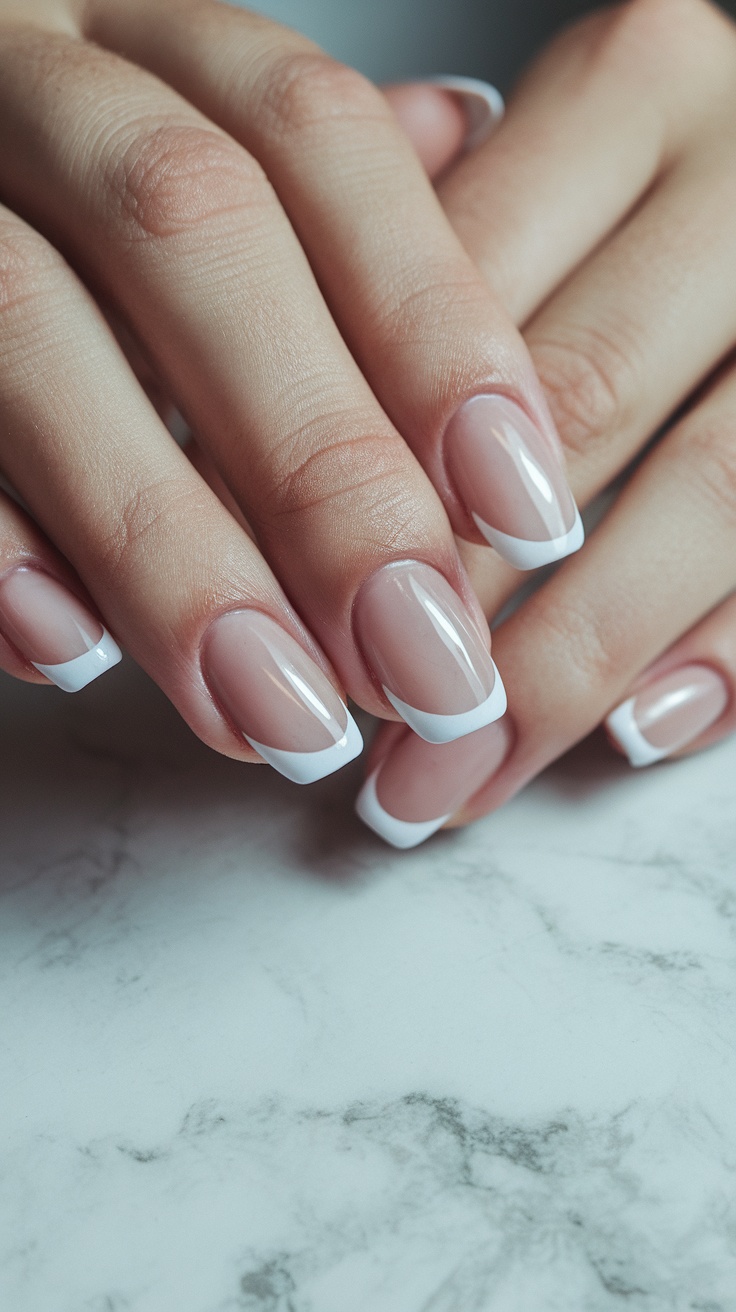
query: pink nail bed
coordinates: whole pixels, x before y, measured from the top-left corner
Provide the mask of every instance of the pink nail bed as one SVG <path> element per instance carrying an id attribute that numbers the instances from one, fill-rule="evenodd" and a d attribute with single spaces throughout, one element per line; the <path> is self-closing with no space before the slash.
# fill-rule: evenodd
<path id="1" fill-rule="evenodd" d="M 610 713 L 605 722 L 609 732 L 627 756 L 631 765 L 638 768 L 654 763 L 685 747 L 717 722 L 728 706 L 729 692 L 724 679 L 710 666 L 692 663 L 662 676 L 621 704 Z"/>
<path id="2" fill-rule="evenodd" d="M 355 603 L 355 624 L 358 641 L 365 658 L 392 705 L 421 738 L 434 743 L 449 742 L 470 733 L 499 718 L 506 710 L 506 697 L 501 678 L 490 655 L 488 634 L 481 632 L 457 593 L 437 570 L 419 561 L 400 561 L 382 567 L 363 584 Z"/>
<path id="3" fill-rule="evenodd" d="M 507 561 L 519 569 L 532 569 L 567 556 L 581 547 L 585 532 L 561 463 L 551 446 L 520 406 L 502 395 L 478 395 L 465 403 L 450 422 L 445 437 L 445 455 L 448 471 L 460 497 L 482 535 Z"/>
<path id="4" fill-rule="evenodd" d="M 406 848 L 417 846 L 442 827 L 484 783 L 496 773 L 507 756 L 513 733 L 506 721 L 498 721 L 456 742 L 442 745 L 429 745 L 409 732 L 396 744 L 366 781 L 355 805 L 360 818 L 381 837 L 395 847 Z"/>
<path id="5" fill-rule="evenodd" d="M 0 578 L 0 627 L 7 638 L 34 667 L 64 691 L 79 691 L 121 660 L 120 648 L 102 624 L 76 596 L 50 575 L 37 567 L 19 566 Z"/>
<path id="6" fill-rule="evenodd" d="M 250 745 L 278 771 L 296 783 L 311 783 L 330 774 L 356 757 L 364 745 L 355 721 L 325 673 L 290 634 L 272 618 L 252 608 L 227 612 L 213 622 L 204 640 L 203 669 L 211 691 Z"/>
<path id="7" fill-rule="evenodd" d="M 502 95 L 493 85 L 475 78 L 452 75 L 438 75 L 425 80 L 450 93 L 459 101 L 466 118 L 466 136 L 463 144 L 466 151 L 475 150 L 487 140 L 503 118 L 505 107 Z"/>

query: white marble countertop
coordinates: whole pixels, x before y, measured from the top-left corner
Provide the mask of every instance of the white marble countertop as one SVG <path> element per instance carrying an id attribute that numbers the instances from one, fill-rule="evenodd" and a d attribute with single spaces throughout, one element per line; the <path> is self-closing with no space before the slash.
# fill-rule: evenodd
<path id="1" fill-rule="evenodd" d="M 350 812 L 358 770 L 305 790 L 217 757 L 198 743 L 144 677 L 126 666 L 77 697 L 0 683 L 2 854 L 0 882 L 0 1308 L 5 1312 L 614 1312 L 732 1312 L 736 1307 L 736 741 L 689 762 L 635 775 L 596 742 L 575 751 L 498 816 L 411 853 L 393 853 L 360 828 Z"/>

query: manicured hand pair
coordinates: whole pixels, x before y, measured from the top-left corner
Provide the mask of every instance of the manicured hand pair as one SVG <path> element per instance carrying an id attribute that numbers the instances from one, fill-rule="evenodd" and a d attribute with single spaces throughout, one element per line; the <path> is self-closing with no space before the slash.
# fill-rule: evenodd
<path id="1" fill-rule="evenodd" d="M 378 734 L 360 807 L 366 819 L 400 846 L 419 841 L 456 813 L 471 817 L 499 804 L 623 700 L 614 730 L 670 751 L 673 715 L 650 690 L 657 670 L 688 671 L 673 695 L 696 746 L 731 728 L 736 635 L 727 597 L 736 583 L 736 380 L 724 362 L 736 339 L 735 134 L 736 41 L 731 24 L 702 0 L 639 0 L 589 18 L 555 43 L 517 91 L 502 127 L 480 147 L 497 102 L 472 86 L 391 88 L 387 97 L 286 29 L 216 4 L 107 0 L 85 4 L 0 1 L 0 292 L 0 468 L 27 508 L 6 497 L 0 507 L 0 665 L 14 675 L 79 687 L 117 658 L 107 624 L 212 747 L 245 761 L 261 756 L 303 783 L 337 769 L 361 749 L 344 693 L 393 724 Z M 583 534 L 560 456 L 583 503 L 609 483 L 720 364 L 721 374 L 646 459 L 589 544 L 498 629 L 493 650 L 509 692 L 510 714 L 476 594 L 493 615 L 518 584 L 517 571 L 557 560 L 578 548 Z M 155 402 L 159 391 L 183 413 L 197 441 L 189 460 L 169 436 Z"/>
<path id="2" fill-rule="evenodd" d="M 211 2 L 0 0 L 0 373 L 0 469 L 27 509 L 5 496 L 0 505 L 0 662 L 10 673 L 78 688 L 118 658 L 108 627 L 167 693 L 197 734 L 215 749 L 244 760 L 264 758 L 301 783 L 321 777 L 354 757 L 362 744 L 344 693 L 378 716 L 400 717 L 429 740 L 443 743 L 493 721 L 505 709 L 505 693 L 489 653 L 489 631 L 459 556 L 453 531 L 475 540 L 498 534 L 511 551 L 558 556 L 579 532 L 546 404 L 521 334 L 453 231 L 423 168 L 383 94 L 358 74 L 335 63 L 298 35 L 256 16 Z M 166 430 L 153 392 L 173 400 L 197 437 L 189 460 Z M 459 103 L 449 100 L 450 116 L 464 123 Z"/>

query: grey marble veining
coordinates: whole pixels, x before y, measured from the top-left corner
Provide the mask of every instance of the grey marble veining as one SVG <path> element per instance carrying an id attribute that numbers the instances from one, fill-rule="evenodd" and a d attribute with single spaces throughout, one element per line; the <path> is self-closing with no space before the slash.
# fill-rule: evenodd
<path id="1" fill-rule="evenodd" d="M 127 665 L 76 697 L 0 683 L 2 864 L 0 876 L 0 1307 L 3 1312 L 559 1312 L 734 1312 L 736 1308 L 736 742 L 677 766 L 633 774 L 596 741 L 570 754 L 497 817 L 411 853 L 393 854 L 353 822 L 350 807 L 358 769 L 306 790 L 217 757 L 197 742 L 143 676 Z"/>

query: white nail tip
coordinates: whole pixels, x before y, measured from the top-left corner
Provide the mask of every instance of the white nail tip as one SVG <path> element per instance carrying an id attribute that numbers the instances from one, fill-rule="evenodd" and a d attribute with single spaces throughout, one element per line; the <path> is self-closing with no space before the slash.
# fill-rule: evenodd
<path id="1" fill-rule="evenodd" d="M 346 708 L 347 728 L 342 738 L 331 747 L 311 752 L 297 752 L 272 748 L 259 742 L 244 734 L 247 741 L 273 768 L 290 780 L 299 784 L 308 784 L 319 780 L 335 772 L 357 757 L 363 749 L 363 739 L 355 720 Z"/>
<path id="2" fill-rule="evenodd" d="M 122 653 L 118 645 L 103 626 L 103 634 L 99 642 L 89 650 L 81 655 L 66 662 L 49 665 L 32 662 L 35 668 L 64 692 L 78 692 L 109 669 L 115 666 L 122 658 Z"/>
<path id="3" fill-rule="evenodd" d="M 585 536 L 584 527 L 578 510 L 576 509 L 575 521 L 569 532 L 557 538 L 540 541 L 527 540 L 511 536 L 500 531 L 487 524 L 481 517 L 473 512 L 473 518 L 478 529 L 488 542 L 506 561 L 519 570 L 532 570 L 557 561 L 577 551 L 582 547 Z"/>
<path id="4" fill-rule="evenodd" d="M 355 804 L 356 813 L 362 821 L 380 837 L 396 848 L 406 849 L 418 846 L 443 826 L 450 817 L 449 815 L 423 822 L 411 822 L 403 821 L 393 816 L 384 809 L 378 799 L 376 785 L 379 769 L 371 774 L 362 787 Z"/>
<path id="5" fill-rule="evenodd" d="M 422 711 L 403 701 L 383 686 L 384 693 L 394 708 L 419 737 L 430 743 L 437 744 L 448 743 L 482 728 L 503 716 L 507 708 L 507 698 L 505 688 L 495 663 L 491 661 L 495 675 L 493 687 L 487 699 L 477 707 L 465 712 L 453 714 L 440 714 Z"/>
<path id="6" fill-rule="evenodd" d="M 451 92 L 461 98 L 468 121 L 468 129 L 464 144 L 465 150 L 473 150 L 482 144 L 492 133 L 503 117 L 505 110 L 504 100 L 500 93 L 494 86 L 481 80 L 462 76 L 441 75 L 425 79 L 434 85 Z"/>
<path id="7" fill-rule="evenodd" d="M 668 750 L 655 747 L 644 737 L 635 719 L 634 710 L 635 697 L 631 697 L 611 712 L 605 721 L 607 729 L 627 756 L 631 766 L 637 768 L 645 767 L 662 759 L 669 755 Z"/>

